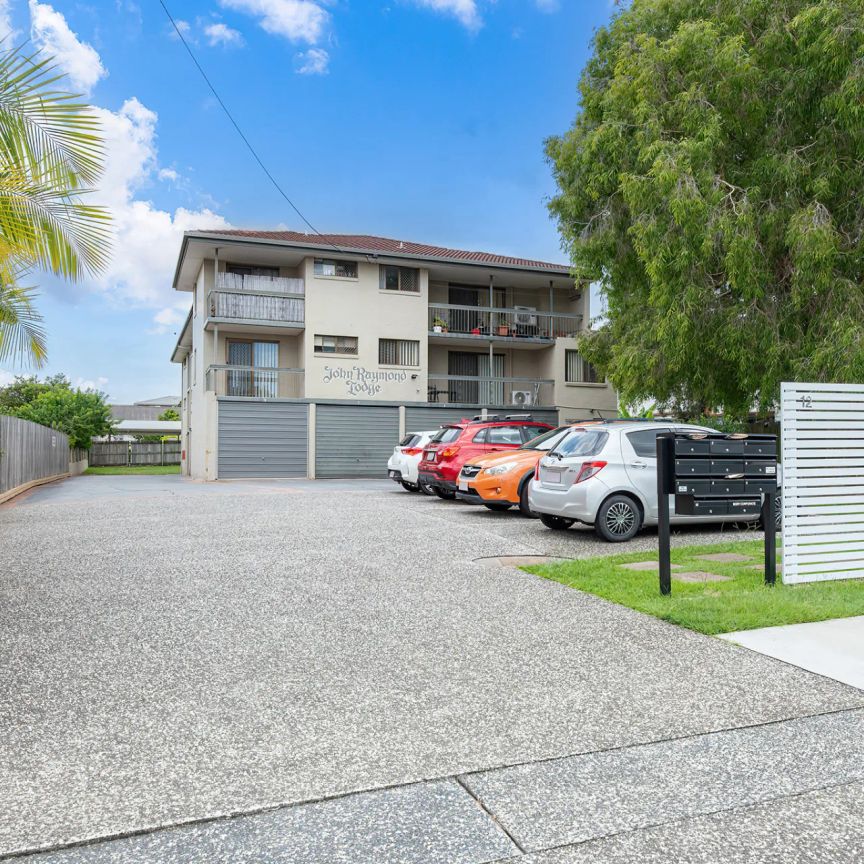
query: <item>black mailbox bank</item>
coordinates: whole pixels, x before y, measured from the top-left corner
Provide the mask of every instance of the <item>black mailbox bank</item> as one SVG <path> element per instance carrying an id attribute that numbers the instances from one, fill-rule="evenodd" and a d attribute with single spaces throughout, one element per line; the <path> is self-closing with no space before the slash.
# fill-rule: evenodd
<path id="1" fill-rule="evenodd" d="M 776 570 L 774 501 L 777 489 L 777 438 L 771 435 L 727 435 L 719 433 L 669 433 L 657 437 L 658 525 L 660 540 L 660 593 L 668 594 L 671 590 L 671 568 L 669 564 L 669 516 L 668 495 L 675 495 L 675 512 L 680 515 L 709 516 L 741 516 L 743 520 L 762 516 L 766 544 L 765 583 L 774 584 Z"/>

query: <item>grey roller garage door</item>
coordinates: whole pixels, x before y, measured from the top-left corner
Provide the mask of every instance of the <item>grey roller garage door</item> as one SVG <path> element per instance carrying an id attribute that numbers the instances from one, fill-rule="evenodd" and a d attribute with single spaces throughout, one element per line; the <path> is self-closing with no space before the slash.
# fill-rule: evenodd
<path id="1" fill-rule="evenodd" d="M 418 406 L 418 407 L 406 407 L 406 432 L 417 432 L 437 429 L 443 424 L 457 422 L 466 418 L 470 419 L 480 413 L 480 409 L 456 409 L 441 407 Z"/>
<path id="2" fill-rule="evenodd" d="M 222 479 L 253 477 L 283 478 L 307 477 L 308 430 L 308 405 L 304 403 L 240 401 L 220 400 L 218 404 L 218 476 Z"/>
<path id="3" fill-rule="evenodd" d="M 387 462 L 399 439 L 399 412 L 397 407 L 384 406 L 328 405 L 319 404 L 316 408 L 316 478 L 372 477 L 386 477 Z"/>

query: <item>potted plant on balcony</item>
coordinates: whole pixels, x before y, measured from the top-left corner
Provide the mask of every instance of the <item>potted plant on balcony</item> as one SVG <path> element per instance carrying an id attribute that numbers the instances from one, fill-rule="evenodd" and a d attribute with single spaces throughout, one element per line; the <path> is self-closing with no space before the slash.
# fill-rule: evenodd
<path id="1" fill-rule="evenodd" d="M 510 336 L 510 326 L 507 324 L 499 324 L 497 328 L 497 332 L 499 336 Z"/>
<path id="2" fill-rule="evenodd" d="M 433 321 L 433 332 L 438 333 L 444 333 L 448 332 L 448 326 L 446 321 L 439 317 L 435 317 Z"/>

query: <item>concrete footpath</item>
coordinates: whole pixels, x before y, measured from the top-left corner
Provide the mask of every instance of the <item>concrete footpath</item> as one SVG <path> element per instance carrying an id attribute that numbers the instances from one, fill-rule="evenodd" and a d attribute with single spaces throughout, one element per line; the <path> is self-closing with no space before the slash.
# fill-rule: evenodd
<path id="1" fill-rule="evenodd" d="M 598 861 L 847 862 L 864 858 L 864 692 L 724 641 L 694 633 L 485 559 L 492 556 L 597 555 L 597 540 L 585 531 L 549 532 L 539 522 L 407 493 L 388 482 L 194 484 L 174 477 L 82 477 L 33 491 L 0 513 L 0 858 L 27 864 L 473 864 L 512 860 L 538 864 Z M 712 542 L 719 535 L 702 529 L 675 542 Z M 637 545 L 646 548 L 657 538 L 645 533 Z"/>
<path id="2" fill-rule="evenodd" d="M 721 638 L 810 671 L 864 690 L 864 615 L 819 622 L 763 628 L 747 631 L 723 634 Z"/>

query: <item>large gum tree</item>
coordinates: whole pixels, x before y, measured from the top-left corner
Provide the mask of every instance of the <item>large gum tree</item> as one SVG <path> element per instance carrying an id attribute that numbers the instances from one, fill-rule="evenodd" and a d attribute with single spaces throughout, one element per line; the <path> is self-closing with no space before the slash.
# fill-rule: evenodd
<path id="1" fill-rule="evenodd" d="M 73 281 L 98 272 L 105 264 L 109 251 L 108 214 L 101 208 L 88 203 L 87 197 L 102 172 L 104 156 L 98 121 L 91 109 L 77 97 L 59 88 L 62 78 L 55 73 L 50 58 L 28 55 L 17 49 L 0 51 L 0 358 L 42 364 L 46 355 L 45 333 L 34 303 L 34 290 L 22 284 L 34 270 L 46 271 Z"/>
<path id="2" fill-rule="evenodd" d="M 659 400 L 692 417 L 712 408 L 740 418 L 753 408 L 765 412 L 775 403 L 781 380 L 863 381 L 864 372 L 864 0 L 635 0 L 595 35 L 593 55 L 581 76 L 579 113 L 569 132 L 546 143 L 559 191 L 550 204 L 578 278 L 599 282 L 608 302 L 608 320 L 582 343 L 583 354 L 607 373 L 625 401 Z"/>

